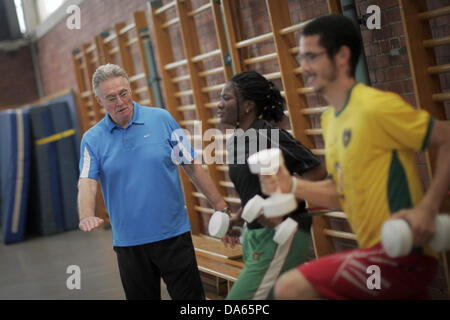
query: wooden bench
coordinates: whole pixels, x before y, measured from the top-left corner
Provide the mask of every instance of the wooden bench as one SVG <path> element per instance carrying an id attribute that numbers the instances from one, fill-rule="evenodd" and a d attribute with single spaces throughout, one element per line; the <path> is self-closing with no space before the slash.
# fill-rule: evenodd
<path id="1" fill-rule="evenodd" d="M 205 287 L 206 295 L 208 299 L 223 299 L 229 291 L 234 283 L 237 279 L 244 266 L 242 259 L 242 250 L 241 245 L 236 245 L 233 249 L 225 247 L 221 241 L 204 235 L 192 235 L 192 237 L 195 249 L 198 267 Z"/>

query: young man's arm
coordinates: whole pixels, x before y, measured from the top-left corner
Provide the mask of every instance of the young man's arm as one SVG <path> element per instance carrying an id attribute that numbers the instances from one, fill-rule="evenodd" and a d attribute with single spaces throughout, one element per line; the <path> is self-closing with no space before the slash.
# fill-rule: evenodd
<path id="1" fill-rule="evenodd" d="M 100 218 L 95 216 L 96 197 L 97 191 L 97 181 L 89 178 L 80 178 L 78 184 L 78 201 L 79 217 L 80 221 L 79 224 L 79 228 L 83 231 L 89 232 L 101 226 L 104 222 L 104 220 Z"/>
<path id="2" fill-rule="evenodd" d="M 415 208 L 408 210 L 402 210 L 392 216 L 392 219 L 401 218 L 407 218 L 411 226 L 415 245 L 420 246 L 425 244 L 431 240 L 435 232 L 435 218 L 441 204 L 444 199 L 448 194 L 450 186 L 450 126 L 443 121 L 435 121 L 431 134 L 429 142 L 429 147 L 437 147 L 437 155 L 435 165 L 435 170 L 428 190 L 421 201 Z"/>
<path id="3" fill-rule="evenodd" d="M 340 209 L 339 197 L 336 186 L 332 179 L 327 179 L 320 181 L 310 181 L 299 178 L 292 178 L 287 169 L 284 165 L 281 165 L 276 177 L 269 175 L 260 175 L 260 180 L 263 193 L 269 195 L 275 192 L 278 186 L 280 187 L 282 193 L 287 193 L 291 191 L 293 182 L 292 179 L 297 179 L 296 187 L 293 192 L 297 198 L 302 199 L 320 206 L 336 209 Z"/>

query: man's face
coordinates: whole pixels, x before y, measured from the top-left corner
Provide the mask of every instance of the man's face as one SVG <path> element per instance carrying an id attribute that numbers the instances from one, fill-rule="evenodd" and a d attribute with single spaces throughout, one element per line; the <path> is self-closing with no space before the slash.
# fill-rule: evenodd
<path id="1" fill-rule="evenodd" d="M 337 68 L 334 60 L 330 60 L 326 52 L 326 49 L 319 44 L 320 35 L 314 35 L 312 36 L 302 36 L 300 40 L 300 53 L 298 57 L 299 62 L 303 70 L 304 77 L 306 81 L 305 85 L 313 87 L 317 92 L 323 92 L 337 77 Z"/>
<path id="2" fill-rule="evenodd" d="M 99 96 L 97 100 L 100 105 L 104 107 L 107 112 L 115 123 L 122 126 L 127 126 L 133 115 L 133 104 L 131 96 L 131 89 L 126 79 L 122 77 L 115 77 L 102 82 L 99 85 Z"/>

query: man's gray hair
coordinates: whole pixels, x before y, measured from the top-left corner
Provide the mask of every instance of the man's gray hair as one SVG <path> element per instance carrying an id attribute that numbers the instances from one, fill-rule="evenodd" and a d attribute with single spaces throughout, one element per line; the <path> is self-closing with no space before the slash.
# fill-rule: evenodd
<path id="1" fill-rule="evenodd" d="M 129 85 L 130 83 L 128 76 L 124 70 L 119 66 L 114 64 L 107 64 L 101 66 L 97 68 L 93 76 L 92 83 L 95 94 L 98 97 L 100 97 L 99 89 L 99 85 L 100 83 L 112 78 L 121 77 L 125 78 L 127 81 Z"/>

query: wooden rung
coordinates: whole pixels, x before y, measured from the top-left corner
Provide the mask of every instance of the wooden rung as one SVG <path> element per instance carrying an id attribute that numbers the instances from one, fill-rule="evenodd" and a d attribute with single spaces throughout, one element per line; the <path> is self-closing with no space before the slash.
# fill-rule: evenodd
<path id="1" fill-rule="evenodd" d="M 234 188 L 234 184 L 232 182 L 226 181 L 219 181 L 219 185 L 225 187 L 230 188 Z"/>
<path id="2" fill-rule="evenodd" d="M 164 29 L 169 27 L 177 23 L 179 23 L 179 17 L 176 17 L 172 19 L 167 21 L 163 24 L 162 25 L 161 27 Z"/>
<path id="3" fill-rule="evenodd" d="M 124 27 L 119 31 L 119 35 L 122 35 L 136 28 L 136 24 L 134 23 L 130 23 L 132 24 L 127 25 Z"/>
<path id="4" fill-rule="evenodd" d="M 199 120 L 182 120 L 178 123 L 180 123 L 180 125 L 185 126 L 195 125 L 198 121 Z"/>
<path id="5" fill-rule="evenodd" d="M 200 77 L 204 77 L 212 75 L 223 72 L 224 70 L 224 68 L 223 67 L 219 67 L 217 68 L 211 69 L 203 71 L 198 74 Z"/>
<path id="6" fill-rule="evenodd" d="M 103 108 L 101 108 L 100 111 L 101 114 L 105 115 L 106 114 L 106 110 Z"/>
<path id="7" fill-rule="evenodd" d="M 176 6 L 176 1 L 172 1 L 174 2 L 171 2 L 155 10 L 155 14 L 158 15 L 175 6 Z"/>
<path id="8" fill-rule="evenodd" d="M 323 133 L 323 129 L 315 128 L 313 129 L 306 129 L 305 132 L 307 135 L 322 135 Z"/>
<path id="9" fill-rule="evenodd" d="M 423 41 L 423 46 L 426 48 L 431 48 L 445 45 L 450 44 L 450 36 L 447 36 L 443 37 L 430 39 Z"/>
<path id="10" fill-rule="evenodd" d="M 226 165 L 220 165 L 216 166 L 216 169 L 219 171 L 227 172 L 229 171 L 229 167 Z"/>
<path id="11" fill-rule="evenodd" d="M 220 102 L 218 101 L 213 101 L 211 102 L 205 103 L 204 107 L 205 106 L 207 108 L 216 108 L 218 103 Z"/>
<path id="12" fill-rule="evenodd" d="M 297 46 L 290 48 L 289 51 L 292 55 L 297 55 L 300 51 L 299 47 Z"/>
<path id="13" fill-rule="evenodd" d="M 314 93 L 315 91 L 313 87 L 305 87 L 303 88 L 299 88 L 295 91 L 299 94 L 305 94 Z"/>
<path id="14" fill-rule="evenodd" d="M 277 59 L 277 52 L 273 53 L 262 56 L 250 58 L 244 60 L 244 64 L 247 65 L 254 64 L 270 60 Z"/>
<path id="15" fill-rule="evenodd" d="M 267 79 L 270 80 L 277 79 L 281 78 L 281 72 L 275 72 L 271 73 L 262 75 Z"/>
<path id="16" fill-rule="evenodd" d="M 173 95 L 176 97 L 180 97 L 191 96 L 193 95 L 193 91 L 191 88 L 190 90 L 186 90 L 177 92 Z"/>
<path id="17" fill-rule="evenodd" d="M 137 74 L 133 76 L 129 77 L 129 81 L 132 82 L 134 82 L 145 78 L 146 77 L 145 73 L 141 73 Z"/>
<path id="18" fill-rule="evenodd" d="M 98 57 L 94 57 L 96 58 L 92 58 L 89 62 L 93 64 L 97 63 L 99 61 Z"/>
<path id="19" fill-rule="evenodd" d="M 274 39 L 273 38 L 273 33 L 271 32 L 259 36 L 242 41 L 238 42 L 235 44 L 236 48 L 242 48 L 247 47 L 254 44 L 265 41 Z"/>
<path id="20" fill-rule="evenodd" d="M 192 192 L 192 194 L 194 197 L 206 199 L 206 196 L 203 194 L 199 192 Z"/>
<path id="21" fill-rule="evenodd" d="M 112 41 L 117 38 L 117 35 L 114 33 L 111 34 L 103 40 L 104 44 L 106 44 Z"/>
<path id="22" fill-rule="evenodd" d="M 307 115 L 317 115 L 321 114 L 329 108 L 331 106 L 322 106 L 324 107 L 319 107 L 305 108 L 301 109 L 301 113 Z"/>
<path id="23" fill-rule="evenodd" d="M 94 51 L 96 48 L 95 44 L 91 44 L 88 48 L 87 47 L 85 52 L 87 53 L 90 53 Z"/>
<path id="24" fill-rule="evenodd" d="M 193 16 L 202 12 L 210 8 L 211 8 L 211 4 L 210 2 L 197 8 L 187 13 L 189 14 L 186 15 L 190 16 Z"/>
<path id="25" fill-rule="evenodd" d="M 143 99 L 145 100 L 140 100 L 139 103 L 140 105 L 145 106 L 149 106 L 151 103 L 150 99 Z"/>
<path id="26" fill-rule="evenodd" d="M 89 90 L 82 92 L 81 95 L 82 98 L 87 98 L 91 96 L 92 92 Z"/>
<path id="27" fill-rule="evenodd" d="M 306 21 L 287 27 L 282 29 L 278 32 L 282 35 L 284 35 L 297 31 L 302 30 L 307 24 L 313 20 L 312 18 L 311 20 Z"/>
<path id="28" fill-rule="evenodd" d="M 293 70 L 294 74 L 299 75 L 303 73 L 303 71 L 301 67 L 298 67 Z"/>
<path id="29" fill-rule="evenodd" d="M 165 70 L 169 70 L 177 68 L 183 66 L 187 64 L 187 60 L 185 59 L 177 61 L 176 61 L 165 65 L 164 68 Z"/>
<path id="30" fill-rule="evenodd" d="M 220 49 L 216 49 L 218 50 L 215 50 L 208 52 L 195 56 L 190 60 L 193 62 L 199 62 L 205 60 L 209 58 L 214 57 L 221 54 L 221 53 Z"/>
<path id="31" fill-rule="evenodd" d="M 187 105 L 179 107 L 178 106 L 177 111 L 183 112 L 184 111 L 192 111 L 196 109 L 196 106 L 194 105 Z"/>
<path id="32" fill-rule="evenodd" d="M 450 15 L 450 6 L 446 6 L 448 7 L 439 8 L 434 10 L 427 11 L 419 14 L 418 16 L 420 20 L 426 20 L 435 18 L 447 15 Z"/>
<path id="33" fill-rule="evenodd" d="M 213 119 L 208 119 L 208 123 L 211 124 L 219 124 L 221 123 L 221 119 L 219 118 L 211 118 Z"/>
<path id="34" fill-rule="evenodd" d="M 143 87 L 138 88 L 134 90 L 134 93 L 137 94 L 141 94 L 148 91 L 148 87 L 147 86 L 143 86 Z"/>
<path id="35" fill-rule="evenodd" d="M 112 55 L 119 52 L 119 47 L 113 47 L 112 49 L 108 51 L 108 54 Z"/>
<path id="36" fill-rule="evenodd" d="M 233 197 L 224 197 L 224 200 L 227 202 L 235 204 L 241 204 L 241 200 L 239 198 Z"/>
<path id="37" fill-rule="evenodd" d="M 194 209 L 200 212 L 210 214 L 214 214 L 215 210 L 210 208 L 206 208 L 199 206 L 194 206 Z"/>
<path id="38" fill-rule="evenodd" d="M 450 64 L 446 64 L 444 65 L 440 65 L 429 67 L 427 69 L 428 73 L 431 74 L 436 74 L 450 72 Z"/>
<path id="39" fill-rule="evenodd" d="M 314 155 L 319 156 L 325 156 L 326 154 L 325 149 L 311 149 L 311 151 Z"/>
<path id="40" fill-rule="evenodd" d="M 356 240 L 356 236 L 352 233 L 340 231 L 333 230 L 327 229 L 323 229 L 324 234 L 331 237 L 339 238 L 343 239 Z"/>
<path id="41" fill-rule="evenodd" d="M 323 215 L 333 218 L 346 219 L 347 219 L 347 218 L 344 212 L 336 211 L 331 211 L 333 212 L 329 212 Z"/>
<path id="42" fill-rule="evenodd" d="M 433 94 L 432 97 L 433 101 L 438 102 L 442 102 L 450 100 L 450 92 L 445 93 Z"/>
<path id="43" fill-rule="evenodd" d="M 215 85 L 202 88 L 201 91 L 205 93 L 211 92 L 218 91 L 222 90 L 225 86 L 225 84 L 218 84 L 220 85 Z"/>
<path id="44" fill-rule="evenodd" d="M 127 42 L 126 41 L 126 46 L 129 47 L 138 42 L 139 41 L 137 37 L 135 37 L 131 39 Z"/>
<path id="45" fill-rule="evenodd" d="M 176 77 L 175 77 L 170 80 L 174 83 L 178 83 L 184 81 L 190 80 L 190 75 L 184 75 Z"/>

